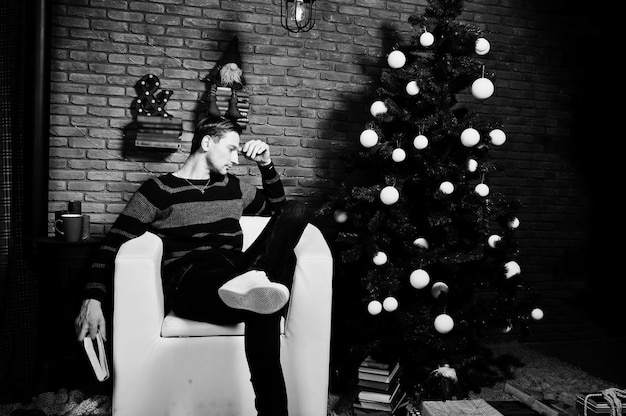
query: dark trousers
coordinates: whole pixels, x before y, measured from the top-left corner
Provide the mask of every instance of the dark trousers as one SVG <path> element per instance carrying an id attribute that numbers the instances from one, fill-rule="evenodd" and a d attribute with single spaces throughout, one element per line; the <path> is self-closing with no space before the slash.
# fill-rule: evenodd
<path id="1" fill-rule="evenodd" d="M 293 251 L 309 221 L 309 211 L 301 204 L 291 200 L 279 213 L 273 215 L 259 237 L 235 262 L 231 256 L 212 255 L 210 260 L 187 265 L 179 269 L 166 279 L 165 295 L 169 306 L 177 315 L 189 319 L 224 325 L 245 322 L 245 349 L 251 376 L 252 385 L 255 393 L 258 416 L 287 416 L 287 395 L 280 360 L 280 321 L 283 311 L 265 315 L 242 310 L 233 309 L 224 304 L 216 292 L 225 282 L 238 275 L 250 270 L 264 270 L 270 280 L 284 284 L 291 289 L 296 258 Z"/>

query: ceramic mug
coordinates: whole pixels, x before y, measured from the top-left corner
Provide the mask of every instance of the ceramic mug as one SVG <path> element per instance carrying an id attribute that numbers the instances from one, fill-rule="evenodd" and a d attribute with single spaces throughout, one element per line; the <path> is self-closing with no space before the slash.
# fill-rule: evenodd
<path id="1" fill-rule="evenodd" d="M 66 242 L 75 242 L 80 241 L 83 237 L 83 221 L 84 223 L 83 215 L 79 214 L 69 214 L 62 214 L 60 219 L 55 221 L 55 230 L 62 236 Z"/>

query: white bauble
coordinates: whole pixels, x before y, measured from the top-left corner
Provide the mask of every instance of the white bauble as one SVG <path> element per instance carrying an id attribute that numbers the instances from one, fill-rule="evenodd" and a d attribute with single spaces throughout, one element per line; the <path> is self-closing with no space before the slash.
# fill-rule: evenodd
<path id="1" fill-rule="evenodd" d="M 449 315 L 445 314 L 440 314 L 435 318 L 434 325 L 435 329 L 441 334 L 445 334 L 449 332 L 453 329 L 454 325 L 454 321 Z"/>
<path id="2" fill-rule="evenodd" d="M 334 220 L 338 223 L 344 223 L 347 221 L 348 217 L 347 213 L 345 211 L 341 210 L 337 209 L 339 210 L 335 210 L 333 216 L 334 216 Z"/>
<path id="3" fill-rule="evenodd" d="M 365 129 L 360 135 L 360 141 L 361 145 L 367 148 L 368 148 L 375 146 L 378 142 L 378 138 L 379 140 L 378 134 L 372 129 Z"/>
<path id="4" fill-rule="evenodd" d="M 390 312 L 391 312 L 395 311 L 398 307 L 398 302 L 395 297 L 390 296 L 386 298 L 385 298 L 382 305 L 385 311 Z"/>
<path id="5" fill-rule="evenodd" d="M 471 92 L 474 97 L 478 99 L 483 100 L 491 97 L 495 89 L 494 85 L 491 80 L 486 78 L 482 77 L 473 82 L 471 88 Z"/>
<path id="6" fill-rule="evenodd" d="M 447 181 L 445 181 L 441 183 L 439 189 L 442 193 L 448 195 L 454 192 L 454 186 L 451 182 Z"/>
<path id="7" fill-rule="evenodd" d="M 507 279 L 512 277 L 521 273 L 521 268 L 517 262 L 515 261 L 510 261 L 504 264 L 505 271 L 505 276 Z"/>
<path id="8" fill-rule="evenodd" d="M 405 86 L 406 91 L 408 94 L 413 96 L 418 94 L 420 90 L 418 85 L 416 81 L 411 81 Z"/>
<path id="9" fill-rule="evenodd" d="M 487 54 L 490 50 L 490 44 L 488 40 L 484 38 L 478 38 L 475 43 L 475 52 L 479 55 L 483 55 Z"/>
<path id="10" fill-rule="evenodd" d="M 373 103 L 372 104 L 370 108 L 370 112 L 372 116 L 376 117 L 377 115 L 384 114 L 388 111 L 386 104 L 382 101 L 378 100 Z"/>
<path id="11" fill-rule="evenodd" d="M 379 251 L 373 256 L 372 260 L 374 264 L 378 266 L 383 265 L 388 262 L 388 257 L 385 252 Z"/>
<path id="12" fill-rule="evenodd" d="M 467 164 L 467 170 L 470 172 L 475 172 L 478 168 L 478 163 L 475 159 L 469 158 Z"/>
<path id="13" fill-rule="evenodd" d="M 431 293 L 434 298 L 438 298 L 441 294 L 442 293 L 447 293 L 449 289 L 447 284 L 443 282 L 436 282 L 432 285 L 431 289 Z"/>
<path id="14" fill-rule="evenodd" d="M 531 311 L 531 317 L 536 320 L 539 320 L 543 319 L 544 315 L 544 313 L 540 308 L 536 308 Z"/>
<path id="15" fill-rule="evenodd" d="M 392 160 L 395 162 L 401 162 L 405 160 L 406 158 L 406 153 L 403 149 L 399 148 L 397 148 L 393 150 L 392 155 Z"/>
<path id="16" fill-rule="evenodd" d="M 508 324 L 506 327 L 502 328 L 501 332 L 505 334 L 506 334 L 512 331 L 513 327 L 511 324 Z"/>
<path id="17" fill-rule="evenodd" d="M 429 248 L 429 244 L 427 240 L 425 238 L 421 237 L 414 239 L 413 245 L 423 249 L 427 249 Z"/>
<path id="18" fill-rule="evenodd" d="M 428 141 L 427 137 L 421 134 L 417 136 L 416 136 L 413 142 L 414 147 L 419 150 L 421 150 L 425 149 L 428 145 Z"/>
<path id="19" fill-rule="evenodd" d="M 502 240 L 502 237 L 494 234 L 488 237 L 488 243 L 489 247 L 494 248 L 496 247 L 498 243 Z"/>
<path id="20" fill-rule="evenodd" d="M 480 139 L 480 133 L 475 129 L 470 127 L 463 130 L 460 136 L 461 142 L 464 146 L 468 147 L 472 147 L 479 143 Z"/>
<path id="21" fill-rule="evenodd" d="M 399 198 L 399 192 L 395 187 L 391 186 L 387 186 L 381 190 L 380 194 L 380 198 L 382 202 L 386 205 L 391 205 L 397 202 Z"/>
<path id="22" fill-rule="evenodd" d="M 417 289 L 421 289 L 425 287 L 429 284 L 430 280 L 430 276 L 425 270 L 421 269 L 416 269 L 411 273 L 410 278 L 410 283 L 413 287 Z"/>
<path id="23" fill-rule="evenodd" d="M 519 227 L 520 223 L 519 219 L 517 217 L 513 217 L 508 223 L 508 225 L 511 229 L 515 229 Z"/>
<path id="24" fill-rule="evenodd" d="M 433 34 L 427 31 L 426 31 L 420 35 L 419 41 L 422 46 L 427 47 L 431 46 L 434 42 L 434 38 Z"/>
<path id="25" fill-rule="evenodd" d="M 393 50 L 388 56 L 387 60 L 388 64 L 391 68 L 396 69 L 400 68 L 404 66 L 406 62 L 406 57 L 404 53 L 398 50 Z"/>
<path id="26" fill-rule="evenodd" d="M 483 183 L 479 183 L 481 184 L 477 184 L 475 188 L 475 192 L 480 196 L 484 197 L 488 195 L 490 191 L 488 185 L 487 185 Z"/>
<path id="27" fill-rule="evenodd" d="M 369 301 L 368 308 L 367 306 L 368 312 L 372 315 L 376 315 L 380 314 L 382 310 L 382 305 L 380 301 L 375 300 L 370 302 Z"/>
<path id="28" fill-rule="evenodd" d="M 506 134 L 500 129 L 495 129 L 489 132 L 489 134 L 490 142 L 494 145 L 499 146 L 505 143 L 506 139 Z"/>

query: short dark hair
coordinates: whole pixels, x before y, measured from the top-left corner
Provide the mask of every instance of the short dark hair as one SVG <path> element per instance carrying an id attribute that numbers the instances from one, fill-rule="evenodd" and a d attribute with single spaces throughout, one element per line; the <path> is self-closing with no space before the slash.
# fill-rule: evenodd
<path id="1" fill-rule="evenodd" d="M 231 131 L 241 134 L 242 132 L 242 127 L 237 122 L 221 117 L 217 118 L 206 118 L 200 121 L 197 126 L 192 140 L 190 152 L 192 154 L 196 152 L 200 147 L 203 138 L 208 135 L 219 140 L 225 134 Z"/>

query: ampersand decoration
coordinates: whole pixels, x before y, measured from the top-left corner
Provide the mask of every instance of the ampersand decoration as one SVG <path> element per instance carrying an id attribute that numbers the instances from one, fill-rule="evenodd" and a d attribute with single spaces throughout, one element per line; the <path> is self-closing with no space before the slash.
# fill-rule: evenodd
<path id="1" fill-rule="evenodd" d="M 169 99 L 172 94 L 172 90 L 162 90 L 157 93 L 160 87 L 160 80 L 156 75 L 150 74 L 142 77 L 136 85 L 139 96 L 136 101 L 135 105 L 138 115 L 151 116 L 159 116 L 167 118 L 172 116 L 164 109 Z"/>

